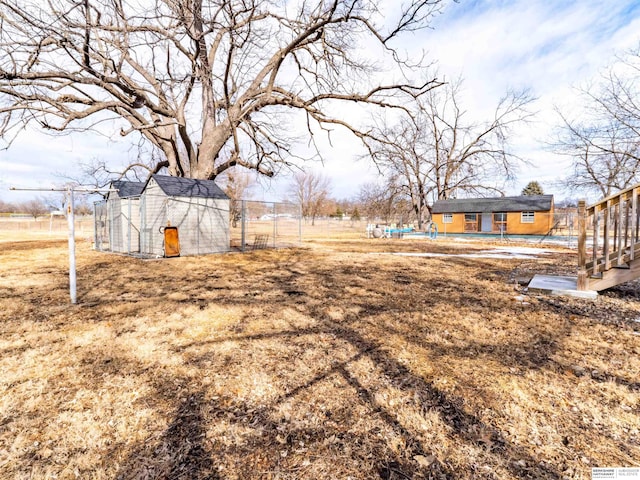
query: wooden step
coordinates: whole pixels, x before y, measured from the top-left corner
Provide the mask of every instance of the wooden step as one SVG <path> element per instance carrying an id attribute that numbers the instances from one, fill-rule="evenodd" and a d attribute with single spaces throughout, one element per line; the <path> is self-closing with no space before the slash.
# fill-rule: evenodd
<path id="1" fill-rule="evenodd" d="M 611 264 L 611 268 L 627 268 L 629 263 L 631 261 L 631 247 L 626 247 L 618 262 L 618 252 L 616 251 L 609 253 L 609 259 Z M 605 271 L 605 257 L 602 256 L 597 259 L 597 264 L 595 268 L 593 266 L 593 262 L 586 262 L 586 270 L 595 274 Z M 634 245 L 634 259 L 640 258 L 640 242 Z"/>
<path id="2" fill-rule="evenodd" d="M 600 273 L 600 278 L 593 276 L 587 278 L 587 284 L 589 290 L 601 291 L 623 283 L 635 280 L 640 277 L 640 260 L 637 259 L 629 263 L 628 268 L 617 268 L 606 271 Z"/>

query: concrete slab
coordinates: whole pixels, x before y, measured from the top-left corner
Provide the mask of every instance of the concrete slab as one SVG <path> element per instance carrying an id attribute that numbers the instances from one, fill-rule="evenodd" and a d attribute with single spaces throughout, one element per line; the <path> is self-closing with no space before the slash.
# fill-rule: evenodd
<path id="1" fill-rule="evenodd" d="M 532 292 L 549 293 L 553 295 L 570 296 L 579 298 L 596 299 L 598 295 L 597 291 L 585 291 L 577 290 L 577 277 L 567 276 L 562 276 L 544 275 L 536 274 L 528 285 L 528 291 Z"/>

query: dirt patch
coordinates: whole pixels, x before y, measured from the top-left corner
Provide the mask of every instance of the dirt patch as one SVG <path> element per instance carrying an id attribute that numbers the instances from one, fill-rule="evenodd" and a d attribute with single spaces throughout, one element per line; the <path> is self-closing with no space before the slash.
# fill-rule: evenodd
<path id="1" fill-rule="evenodd" d="M 148 261 L 94 252 L 84 244 L 78 247 L 78 306 L 68 305 L 66 242 L 3 243 L 0 252 L 0 456 L 0 478 L 312 479 L 325 478 L 381 479 L 432 478 L 470 479 L 589 478 L 591 466 L 635 466 L 640 455 L 640 333 L 638 286 L 632 283 L 604 293 L 597 302 L 523 295 L 514 279 L 537 273 L 573 274 L 576 262 L 571 251 L 555 251 L 538 259 L 372 256 L 371 252 L 418 252 L 451 253 L 487 249 L 487 244 L 460 245 L 441 241 L 342 241 L 305 243 L 305 248 Z"/>

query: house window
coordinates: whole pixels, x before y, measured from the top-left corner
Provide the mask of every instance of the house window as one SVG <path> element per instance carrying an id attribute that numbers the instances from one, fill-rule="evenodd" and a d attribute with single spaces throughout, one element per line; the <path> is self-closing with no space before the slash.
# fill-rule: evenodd
<path id="1" fill-rule="evenodd" d="M 521 223 L 534 223 L 535 213 L 531 211 L 527 212 L 521 212 Z"/>
<path id="2" fill-rule="evenodd" d="M 447 224 L 448 222 L 449 224 L 453 223 L 453 214 L 449 213 L 446 213 L 442 214 L 442 219 L 443 223 Z"/>
<path id="3" fill-rule="evenodd" d="M 465 217 L 464 230 L 466 232 L 477 232 L 478 230 L 478 215 L 475 213 L 466 213 L 464 219 Z"/>
<path id="4" fill-rule="evenodd" d="M 507 214 L 505 213 L 494 213 L 493 215 L 494 231 L 502 232 L 506 232 L 507 224 Z"/>

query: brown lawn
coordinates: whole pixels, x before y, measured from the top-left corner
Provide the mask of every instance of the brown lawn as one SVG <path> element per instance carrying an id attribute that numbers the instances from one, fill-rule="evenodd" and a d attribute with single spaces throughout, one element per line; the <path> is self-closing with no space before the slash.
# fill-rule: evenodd
<path id="1" fill-rule="evenodd" d="M 0 244 L 0 479 L 461 479 L 590 478 L 591 466 L 639 466 L 640 449 L 640 286 L 633 284 L 606 292 L 598 301 L 527 295 L 522 303 L 513 279 L 536 272 L 572 273 L 576 257 L 569 252 L 556 252 L 537 260 L 404 257 L 373 253 L 406 251 L 456 252 L 481 249 L 484 245 L 404 240 L 361 240 L 305 243 L 305 248 L 148 261 L 94 252 L 84 240 L 78 247 L 78 306 L 68 305 L 66 241 L 43 239 Z"/>

